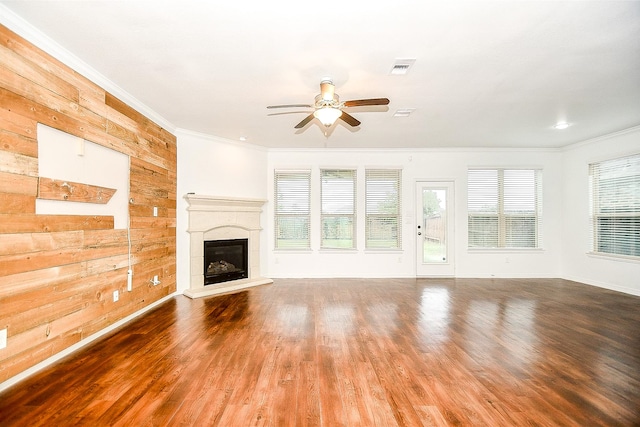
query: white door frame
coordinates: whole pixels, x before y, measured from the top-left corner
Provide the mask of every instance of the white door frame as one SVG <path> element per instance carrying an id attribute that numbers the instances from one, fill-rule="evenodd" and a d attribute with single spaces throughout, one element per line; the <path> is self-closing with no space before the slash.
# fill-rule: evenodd
<path id="1" fill-rule="evenodd" d="M 416 256 L 416 277 L 455 277 L 455 233 L 454 235 L 455 214 L 454 210 L 455 204 L 454 192 L 455 188 L 455 184 L 454 180 L 417 180 L 415 184 L 415 196 L 416 220 L 414 225 Z M 422 229 L 423 223 L 423 189 L 431 189 L 438 190 L 442 189 L 446 191 L 446 259 L 441 262 L 424 262 L 424 230 Z"/>

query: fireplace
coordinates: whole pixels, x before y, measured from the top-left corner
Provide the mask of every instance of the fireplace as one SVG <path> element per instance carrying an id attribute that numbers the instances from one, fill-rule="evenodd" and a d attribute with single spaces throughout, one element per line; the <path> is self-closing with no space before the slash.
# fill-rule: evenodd
<path id="1" fill-rule="evenodd" d="M 248 239 L 230 239 L 226 240 L 204 241 L 204 286 L 228 281 L 248 278 Z"/>
<path id="2" fill-rule="evenodd" d="M 260 276 L 260 255 L 261 251 L 260 238 L 261 231 L 260 218 L 265 200 L 207 196 L 188 193 L 185 197 L 189 205 L 187 209 L 189 218 L 187 231 L 190 237 L 189 251 L 190 259 L 189 267 L 190 277 L 189 289 L 184 290 L 184 295 L 191 298 L 196 298 L 239 291 L 251 287 L 273 283 L 273 280 Z M 212 243 L 210 249 L 205 242 L 226 242 L 223 244 L 230 247 L 232 258 L 219 256 L 217 243 Z M 208 251 L 213 259 L 209 261 L 204 260 Z M 244 241 L 241 247 L 236 246 L 238 241 Z M 240 256 L 236 253 L 244 251 L 244 255 Z M 212 275 L 208 273 L 210 264 Z"/>

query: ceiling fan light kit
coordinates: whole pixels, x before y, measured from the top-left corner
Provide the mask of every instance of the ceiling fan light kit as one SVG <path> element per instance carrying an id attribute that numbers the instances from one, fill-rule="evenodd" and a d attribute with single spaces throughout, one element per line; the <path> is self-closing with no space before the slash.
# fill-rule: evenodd
<path id="1" fill-rule="evenodd" d="M 329 127 L 333 125 L 337 119 L 341 116 L 343 112 L 337 108 L 331 107 L 323 107 L 314 111 L 313 116 L 319 119 L 324 126 Z"/>
<path id="2" fill-rule="evenodd" d="M 315 98 L 313 105 L 299 104 L 291 104 L 267 106 L 268 109 L 278 108 L 309 107 L 315 110 L 293 128 L 300 129 L 304 127 L 316 117 L 326 128 L 331 127 L 339 118 L 352 127 L 360 126 L 361 122 L 342 109 L 347 108 L 361 106 L 368 106 L 389 105 L 389 99 L 385 98 L 377 98 L 357 100 L 353 100 L 341 102 L 338 95 L 335 92 L 335 87 L 332 81 L 328 79 L 323 79 L 320 84 L 320 93 Z"/>

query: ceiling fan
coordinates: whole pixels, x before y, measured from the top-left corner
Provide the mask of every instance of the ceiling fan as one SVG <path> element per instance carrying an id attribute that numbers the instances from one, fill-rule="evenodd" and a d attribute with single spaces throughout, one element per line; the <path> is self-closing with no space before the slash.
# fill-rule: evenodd
<path id="1" fill-rule="evenodd" d="M 389 105 L 389 99 L 385 98 L 376 98 L 344 101 L 340 102 L 338 94 L 335 93 L 335 86 L 331 80 L 327 79 L 321 81 L 320 86 L 320 93 L 315 97 L 315 101 L 313 105 L 307 104 L 292 104 L 267 106 L 268 109 L 285 108 L 314 108 L 314 111 L 305 118 L 294 127 L 296 130 L 302 128 L 315 118 L 318 118 L 322 124 L 328 128 L 331 126 L 339 119 L 354 127 L 358 126 L 362 123 L 343 109 L 345 108 L 363 106 Z"/>

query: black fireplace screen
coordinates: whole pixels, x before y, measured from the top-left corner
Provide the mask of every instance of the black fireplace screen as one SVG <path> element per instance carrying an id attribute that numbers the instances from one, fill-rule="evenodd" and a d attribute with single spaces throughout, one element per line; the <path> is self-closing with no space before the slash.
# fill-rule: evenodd
<path id="1" fill-rule="evenodd" d="M 208 285 L 233 280 L 248 278 L 248 239 L 233 239 L 227 240 L 204 241 L 204 285 Z"/>

